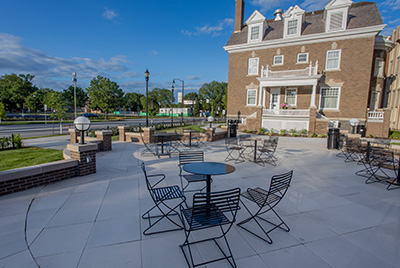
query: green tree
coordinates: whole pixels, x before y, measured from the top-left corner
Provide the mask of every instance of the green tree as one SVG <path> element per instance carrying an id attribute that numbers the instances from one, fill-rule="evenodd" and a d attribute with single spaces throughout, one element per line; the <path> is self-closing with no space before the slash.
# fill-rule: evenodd
<path id="1" fill-rule="evenodd" d="M 212 81 L 211 83 L 207 83 L 203 84 L 199 91 L 200 98 L 203 100 L 203 104 L 208 100 L 209 100 L 210 107 L 211 113 L 214 117 L 215 115 L 215 111 L 218 111 L 217 107 L 222 103 L 226 90 L 227 86 L 227 82 L 222 82 Z"/>
<path id="2" fill-rule="evenodd" d="M 25 100 L 30 94 L 37 90 L 36 86 L 33 86 L 32 83 L 34 76 L 29 74 L 14 74 L 8 75 L 6 74 L 0 77 L 0 100 L 5 106 L 5 110 L 11 111 L 20 110 L 24 108 Z"/>
<path id="3" fill-rule="evenodd" d="M 28 96 L 26 97 L 25 102 L 25 107 L 27 107 L 33 111 L 36 107 L 36 110 L 40 110 L 44 109 L 44 107 L 46 96 L 51 90 L 48 88 L 42 88 L 44 89 L 39 89 L 33 92 Z"/>
<path id="4" fill-rule="evenodd" d="M 131 93 L 126 93 L 124 97 L 124 104 L 125 108 L 129 109 L 129 107 L 131 111 L 139 111 L 143 109 L 143 107 L 140 99 L 145 95 L 139 93 L 133 92 L 129 92 Z"/>
<path id="5" fill-rule="evenodd" d="M 6 119 L 6 114 L 5 107 L 1 101 L 0 103 L 0 121 L 1 123 L 1 119 Z"/>
<path id="6" fill-rule="evenodd" d="M 93 78 L 90 83 L 90 87 L 86 89 L 89 99 L 89 105 L 91 109 L 99 109 L 105 113 L 105 118 L 107 121 L 107 113 L 113 111 L 114 109 L 122 104 L 124 92 L 120 89 L 118 83 L 114 82 L 107 78 L 101 76 L 97 76 L 97 78 Z"/>
<path id="7" fill-rule="evenodd" d="M 190 92 L 184 96 L 184 99 L 188 100 L 192 100 L 193 102 L 193 116 L 199 116 L 200 114 L 200 108 L 201 110 L 199 99 L 199 95 L 195 92 Z"/>
<path id="8" fill-rule="evenodd" d="M 52 112 L 51 117 L 51 118 L 60 120 L 60 122 L 64 119 L 66 118 L 66 114 L 67 108 L 64 106 L 68 105 L 63 97 L 62 93 L 57 91 L 51 90 L 51 91 L 47 93 L 45 97 L 45 101 L 48 107 L 51 107 Z"/>
<path id="9" fill-rule="evenodd" d="M 86 104 L 88 100 L 88 96 L 86 92 L 80 87 L 76 87 L 76 103 L 77 107 L 84 107 Z M 72 85 L 65 89 L 63 91 L 63 97 L 66 101 L 67 105 L 71 106 L 69 107 L 74 107 L 74 88 Z"/>

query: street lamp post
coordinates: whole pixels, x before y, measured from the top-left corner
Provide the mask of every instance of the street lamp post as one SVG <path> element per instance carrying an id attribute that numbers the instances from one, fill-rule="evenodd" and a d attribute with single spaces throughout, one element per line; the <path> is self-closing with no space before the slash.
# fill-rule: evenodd
<path id="1" fill-rule="evenodd" d="M 34 99 L 34 108 L 35 116 L 35 120 L 37 120 L 37 116 L 36 105 L 36 95 L 35 94 L 33 95 Z"/>
<path id="2" fill-rule="evenodd" d="M 171 128 L 173 128 L 173 111 L 174 95 L 174 83 L 172 86 L 172 91 L 171 89 L 172 93 L 171 106 L 171 112 L 172 110 L 171 115 Z"/>
<path id="3" fill-rule="evenodd" d="M 148 86 L 149 76 L 150 74 L 147 68 L 145 72 L 146 88 L 146 127 L 148 127 L 149 126 L 148 121 Z"/>
<path id="4" fill-rule="evenodd" d="M 181 108 L 181 121 L 183 126 L 183 115 L 184 99 L 184 80 L 178 79 L 174 79 L 173 81 L 173 85 L 175 84 L 175 80 L 181 81 L 182 83 L 182 93 Z"/>
<path id="5" fill-rule="evenodd" d="M 72 79 L 74 86 L 74 115 L 76 119 L 77 117 L 76 101 L 76 84 L 77 80 L 76 76 L 76 72 L 73 72 L 73 79 Z"/>

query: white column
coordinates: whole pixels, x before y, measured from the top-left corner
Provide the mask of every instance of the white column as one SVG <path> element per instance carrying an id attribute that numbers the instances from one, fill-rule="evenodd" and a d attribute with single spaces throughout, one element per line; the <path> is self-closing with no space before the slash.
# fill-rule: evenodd
<path id="1" fill-rule="evenodd" d="M 260 83 L 259 90 L 259 92 L 258 96 L 259 94 L 258 102 L 258 106 L 261 106 L 261 101 L 263 96 L 262 91 L 262 86 Z"/>
<path id="2" fill-rule="evenodd" d="M 264 88 L 263 92 L 264 90 L 263 99 L 263 106 L 261 107 L 265 108 L 266 106 L 266 91 Z"/>
<path id="3" fill-rule="evenodd" d="M 314 107 L 316 107 L 315 103 L 316 97 L 316 86 L 318 85 L 314 84 L 312 87 L 312 91 L 311 98 L 310 107 L 316 108 Z"/>

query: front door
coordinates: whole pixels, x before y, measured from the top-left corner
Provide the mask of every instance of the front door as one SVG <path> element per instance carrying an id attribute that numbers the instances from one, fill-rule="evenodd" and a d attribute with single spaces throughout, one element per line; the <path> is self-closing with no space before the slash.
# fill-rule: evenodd
<path id="1" fill-rule="evenodd" d="M 270 106 L 269 104 L 270 109 L 279 109 L 280 97 L 280 88 L 273 88 L 271 89 L 270 100 Z"/>

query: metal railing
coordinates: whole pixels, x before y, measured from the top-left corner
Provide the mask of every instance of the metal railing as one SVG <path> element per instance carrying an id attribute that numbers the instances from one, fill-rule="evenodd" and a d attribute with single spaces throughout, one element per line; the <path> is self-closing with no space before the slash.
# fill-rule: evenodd
<path id="1" fill-rule="evenodd" d="M 304 69 L 288 70 L 278 71 L 271 71 L 269 65 L 267 65 L 265 69 L 263 65 L 262 68 L 261 76 L 267 78 L 280 78 L 284 77 L 303 76 L 310 76 L 317 75 L 318 73 L 318 60 L 313 68 L 312 63 L 311 61 L 309 67 L 308 67 Z"/>
<path id="2" fill-rule="evenodd" d="M 263 116 L 275 116 L 294 117 L 309 117 L 310 115 L 310 110 L 306 109 L 263 109 Z"/>

